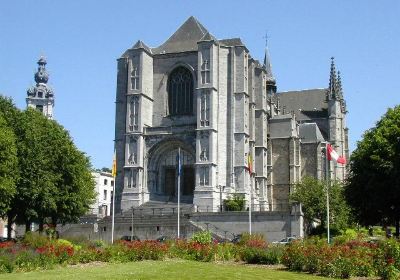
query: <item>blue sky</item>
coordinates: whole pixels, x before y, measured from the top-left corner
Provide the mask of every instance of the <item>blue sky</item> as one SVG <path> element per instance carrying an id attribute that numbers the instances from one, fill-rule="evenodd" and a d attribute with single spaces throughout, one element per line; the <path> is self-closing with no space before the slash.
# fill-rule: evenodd
<path id="1" fill-rule="evenodd" d="M 364 131 L 372 127 L 388 108 L 400 104 L 400 1 L 307 1 L 303 0 L 257 1 L 127 1 L 74 0 L 66 1 L 8 1 L 2 0 L 0 7 L 0 93 L 12 97 L 19 108 L 25 108 L 26 89 L 35 83 L 33 77 L 39 56 L 43 54 L 48 58 L 49 83 L 55 90 L 55 118 L 69 131 L 78 147 L 89 155 L 94 167 L 111 166 L 114 134 L 116 74 L 116 59 L 139 39 L 152 47 L 157 46 L 166 40 L 189 16 L 193 15 L 217 38 L 241 37 L 253 56 L 261 61 L 263 57 L 265 31 L 269 34 L 269 47 L 273 68 L 279 91 L 328 87 L 330 57 L 335 56 L 337 69 L 341 71 L 345 97 L 347 101 L 348 114 L 347 123 L 350 130 L 350 146 L 352 151 Z"/>

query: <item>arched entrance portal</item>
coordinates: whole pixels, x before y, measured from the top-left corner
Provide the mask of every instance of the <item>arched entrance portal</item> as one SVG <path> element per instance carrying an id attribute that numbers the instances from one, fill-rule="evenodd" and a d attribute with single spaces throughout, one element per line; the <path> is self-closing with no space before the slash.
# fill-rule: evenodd
<path id="1" fill-rule="evenodd" d="M 178 187 L 177 156 L 179 147 L 181 151 L 182 172 L 180 180 L 181 202 L 192 203 L 195 185 L 195 164 L 194 150 L 190 147 L 178 141 L 169 141 L 158 145 L 149 153 L 148 170 L 148 183 L 150 191 L 150 200 L 173 201 L 177 201 Z"/>

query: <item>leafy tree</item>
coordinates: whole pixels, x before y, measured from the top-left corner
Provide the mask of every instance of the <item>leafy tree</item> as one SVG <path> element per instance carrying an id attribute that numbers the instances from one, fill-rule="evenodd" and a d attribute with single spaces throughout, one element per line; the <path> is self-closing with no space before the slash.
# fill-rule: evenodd
<path id="1" fill-rule="evenodd" d="M 4 125 L 0 120 L 0 147 L 8 138 L 3 138 L 1 134 L 14 132 L 18 163 L 15 167 L 16 189 L 13 198 L 8 200 L 6 217 L 10 226 L 13 222 L 25 223 L 28 231 L 32 222 L 38 222 L 41 231 L 45 222 L 61 223 L 72 222 L 87 212 L 95 196 L 94 189 L 95 184 L 91 175 L 89 158 L 77 149 L 67 131 L 55 121 L 47 119 L 40 113 L 32 109 L 22 112 L 16 108 L 11 99 L 0 96 L 0 111 L 4 116 Z M 2 153 L 0 157 L 0 178 L 2 173 Z M 0 200 L 0 208 L 3 198 L 5 202 L 8 196 L 1 195 Z M 9 145 L 9 149 L 13 149 L 13 145 Z M 10 227 L 8 233 L 12 234 Z M 2 126 L 8 128 L 3 130 Z"/>
<path id="2" fill-rule="evenodd" d="M 326 217 L 327 213 L 326 200 L 326 182 L 324 181 L 318 180 L 312 177 L 304 177 L 302 181 L 296 184 L 294 192 L 289 196 L 292 201 L 300 202 L 302 204 L 304 216 L 309 225 L 313 220 L 319 220 L 322 228 L 326 227 Z M 329 189 L 330 207 L 330 224 L 337 229 L 345 228 L 349 222 L 349 208 L 344 199 L 344 190 L 342 186 L 339 182 L 331 182 Z"/>
<path id="3" fill-rule="evenodd" d="M 104 167 L 102 168 L 101 169 L 102 172 L 112 173 L 112 170 L 111 169 L 107 167 Z"/>
<path id="4" fill-rule="evenodd" d="M 21 111 L 17 109 L 11 98 L 5 97 L 0 95 L 0 111 L 4 120 L 5 124 L 4 125 L 13 131 L 15 138 L 17 149 L 17 161 L 20 158 L 18 154 L 19 137 L 22 130 L 20 124 L 21 115 Z M 16 214 L 15 212 L 18 208 L 13 205 L 14 198 L 8 202 L 6 214 L 1 217 L 7 216 L 7 226 L 8 238 L 11 238 L 12 225 L 15 221 Z M 19 162 L 14 170 L 14 174 L 18 179 L 21 172 L 20 173 Z M 16 183 L 15 191 L 13 198 L 17 197 L 19 195 L 18 186 L 19 179 Z"/>
<path id="5" fill-rule="evenodd" d="M 4 217 L 6 213 L 10 207 L 11 200 L 14 196 L 16 192 L 16 182 L 18 174 L 16 171 L 18 163 L 17 154 L 16 141 L 15 136 L 12 129 L 8 126 L 2 114 L 0 112 L 0 194 L 0 217 Z"/>
<path id="6" fill-rule="evenodd" d="M 34 110 L 27 110 L 25 113 L 26 117 L 24 121 L 26 128 L 23 140 L 25 144 L 21 150 L 24 158 L 21 163 L 21 170 L 25 170 L 22 176 L 21 186 L 24 190 L 24 194 L 19 199 L 19 205 L 25 205 L 25 212 L 19 214 L 28 224 L 32 221 L 39 222 L 39 230 L 43 230 L 43 224 L 50 219 L 52 223 L 60 223 L 74 222 L 88 211 L 91 204 L 95 196 L 94 191 L 94 182 L 90 173 L 91 168 L 89 160 L 82 152 L 78 151 L 67 131 L 55 121 L 46 119 L 43 115 Z"/>
<path id="7" fill-rule="evenodd" d="M 387 224 L 394 223 L 396 227 L 396 236 L 399 236 L 400 208 L 400 106 L 396 106 L 395 108 L 389 109 L 383 117 L 377 122 L 376 126 L 365 132 L 362 140 L 358 142 L 356 150 L 352 153 L 350 161 L 350 172 L 347 186 L 346 187 L 346 197 L 348 202 L 354 210 L 354 215 L 361 224 L 366 225 L 371 225 L 379 223 Z"/>

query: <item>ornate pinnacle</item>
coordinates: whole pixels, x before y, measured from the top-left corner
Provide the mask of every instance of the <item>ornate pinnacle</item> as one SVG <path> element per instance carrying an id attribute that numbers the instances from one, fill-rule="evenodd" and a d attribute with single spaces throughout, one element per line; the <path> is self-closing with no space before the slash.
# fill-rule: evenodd
<path id="1" fill-rule="evenodd" d="M 331 66 L 330 70 L 329 87 L 329 99 L 335 99 L 337 96 L 337 80 L 335 66 L 334 57 L 331 57 Z"/>

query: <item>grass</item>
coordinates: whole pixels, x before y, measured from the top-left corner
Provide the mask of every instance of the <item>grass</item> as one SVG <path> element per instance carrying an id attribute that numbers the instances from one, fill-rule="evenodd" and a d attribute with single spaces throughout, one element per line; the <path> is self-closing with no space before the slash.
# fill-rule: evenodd
<path id="1" fill-rule="evenodd" d="M 214 279 L 223 280 L 234 280 L 238 279 L 255 280 L 278 280 L 329 279 L 311 275 L 271 269 L 261 267 L 232 264 L 223 264 L 207 263 L 179 260 L 169 260 L 167 261 L 147 261 L 117 264 L 110 264 L 106 263 L 96 264 L 90 264 L 86 266 L 80 266 L 64 267 L 51 270 L 22 273 L 0 274 L 0 279 L 33 279 L 37 280 L 48 279 L 71 279 L 75 280 L 80 279 L 88 280 L 95 279 L 107 279 L 154 280 L 183 280 L 187 279 L 194 280 Z"/>

